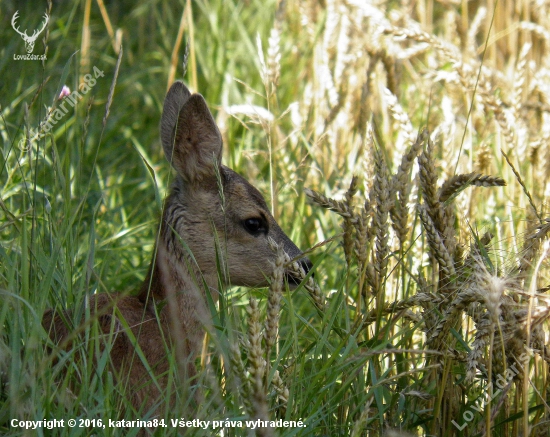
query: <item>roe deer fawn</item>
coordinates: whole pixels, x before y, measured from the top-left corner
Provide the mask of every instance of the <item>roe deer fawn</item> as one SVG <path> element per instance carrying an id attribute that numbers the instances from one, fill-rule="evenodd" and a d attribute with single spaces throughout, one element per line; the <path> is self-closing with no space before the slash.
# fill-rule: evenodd
<path id="1" fill-rule="evenodd" d="M 89 300 L 89 311 L 103 334 L 112 335 L 110 355 L 116 374 L 126 377 L 133 390 L 131 401 L 134 407 L 142 412 L 153 411 L 158 407 L 168 380 L 168 362 L 165 349 L 167 342 L 175 351 L 176 360 L 187 380 L 196 373 L 194 360 L 198 353 L 210 318 L 205 293 L 209 293 L 217 301 L 218 265 L 222 263 L 222 271 L 227 273 L 222 280 L 231 285 L 264 286 L 273 270 L 275 255 L 267 242 L 270 237 L 292 257 L 300 256 L 301 252 L 276 223 L 259 191 L 234 171 L 220 164 L 223 140 L 203 97 L 199 94 L 191 94 L 182 82 L 175 82 L 166 95 L 160 127 L 161 140 L 166 157 L 177 172 L 170 194 L 165 201 L 156 247 L 149 271 L 137 296 L 102 294 L 92 295 Z M 67 315 L 48 310 L 43 317 L 43 325 L 54 342 L 67 349 L 78 338 L 77 331 L 69 326 Z M 305 258 L 300 261 L 306 273 L 312 264 Z M 298 279 L 287 274 L 288 279 L 296 284 Z"/>

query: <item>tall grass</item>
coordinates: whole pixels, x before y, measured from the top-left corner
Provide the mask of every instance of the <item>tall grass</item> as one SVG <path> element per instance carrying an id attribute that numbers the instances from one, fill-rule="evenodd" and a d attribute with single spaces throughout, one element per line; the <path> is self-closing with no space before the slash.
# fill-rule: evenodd
<path id="1" fill-rule="evenodd" d="M 149 412 L 133 411 L 124 394 L 133 388 L 115 378 L 93 323 L 67 353 L 53 349 L 40 323 L 45 308 L 82 308 L 87 295 L 98 292 L 131 292 L 137 289 L 148 268 L 163 198 L 173 177 L 161 153 L 158 128 L 163 99 L 172 76 L 180 79 L 186 44 L 189 48 L 185 81 L 203 95 L 214 111 L 225 142 L 224 163 L 249 178 L 267 197 L 282 228 L 303 250 L 318 244 L 310 254 L 316 270 L 294 293 L 280 287 L 280 267 L 269 290 L 227 289 L 218 307 L 212 309 L 214 326 L 205 343 L 198 380 L 205 400 L 197 405 L 183 395 L 164 418 L 238 421 L 248 418 L 304 420 L 305 428 L 191 430 L 190 435 L 337 435 L 548 436 L 550 413 L 548 406 L 548 205 L 550 165 L 548 2 L 381 2 L 377 5 L 351 0 L 265 2 L 261 1 L 85 2 L 1 3 L 0 130 L 2 141 L 0 184 L 0 434 L 11 435 L 120 435 L 121 430 L 95 427 L 32 432 L 11 426 L 11 420 L 149 418 Z M 94 75 L 95 85 L 42 140 L 20 142 L 63 102 L 56 98 L 63 84 L 75 91 L 88 74 Z M 19 8 L 21 29 L 37 27 L 44 12 L 51 11 L 50 23 L 35 45 L 34 54 L 47 53 L 47 61 L 15 61 L 12 54 L 24 54 L 24 44 L 9 22 Z M 176 435 L 178 428 L 157 428 L 157 435 Z M 118 76 L 114 73 L 122 42 L 123 51 Z M 82 312 L 74 311 L 71 322 L 78 326 Z M 280 253 L 279 267 L 289 261 Z M 105 74 L 95 78 L 94 67 Z"/>

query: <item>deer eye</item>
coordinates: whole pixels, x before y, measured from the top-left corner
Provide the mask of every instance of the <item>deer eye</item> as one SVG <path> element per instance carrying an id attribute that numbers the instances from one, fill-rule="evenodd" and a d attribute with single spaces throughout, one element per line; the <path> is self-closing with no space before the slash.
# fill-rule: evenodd
<path id="1" fill-rule="evenodd" d="M 266 233 L 267 229 L 263 220 L 264 219 L 258 218 L 251 218 L 244 220 L 243 225 L 246 231 L 253 235 L 257 235 L 260 233 Z"/>

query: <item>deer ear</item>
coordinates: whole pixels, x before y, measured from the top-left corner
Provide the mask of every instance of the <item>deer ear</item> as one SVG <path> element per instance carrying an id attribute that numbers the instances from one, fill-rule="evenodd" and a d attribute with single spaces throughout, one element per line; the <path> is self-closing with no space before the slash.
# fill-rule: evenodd
<path id="1" fill-rule="evenodd" d="M 164 102 L 160 131 L 162 144 L 166 155 L 169 160 L 172 154 L 174 131 L 180 110 L 191 95 L 190 91 L 185 86 L 181 81 L 176 81 L 170 88 L 165 98 Z"/>
<path id="2" fill-rule="evenodd" d="M 215 165 L 220 165 L 222 146 L 221 135 L 203 97 L 199 94 L 191 95 L 188 89 L 180 82 L 175 82 L 169 90 L 165 100 L 161 122 L 161 138 L 165 154 L 167 159 L 179 173 L 185 181 L 192 183 L 200 182 L 205 178 L 215 175 Z"/>

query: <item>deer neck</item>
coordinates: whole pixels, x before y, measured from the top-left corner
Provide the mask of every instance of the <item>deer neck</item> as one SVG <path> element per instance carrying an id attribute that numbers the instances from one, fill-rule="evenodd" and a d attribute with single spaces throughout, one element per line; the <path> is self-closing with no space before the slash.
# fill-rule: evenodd
<path id="1" fill-rule="evenodd" d="M 167 227 L 165 220 L 157 242 L 149 272 L 142 286 L 139 297 L 148 310 L 155 310 L 154 306 L 160 309 L 161 323 L 167 328 L 177 343 L 183 338 L 186 343 L 184 349 L 188 354 L 196 351 L 200 347 L 205 325 L 210 325 L 210 312 L 207 305 L 206 295 L 208 291 L 216 301 L 217 274 L 212 277 L 203 274 L 195 263 L 190 255 L 186 253 L 179 237 L 174 235 L 173 229 Z"/>

